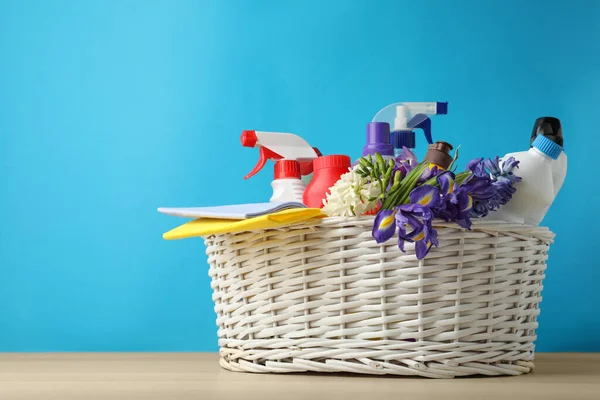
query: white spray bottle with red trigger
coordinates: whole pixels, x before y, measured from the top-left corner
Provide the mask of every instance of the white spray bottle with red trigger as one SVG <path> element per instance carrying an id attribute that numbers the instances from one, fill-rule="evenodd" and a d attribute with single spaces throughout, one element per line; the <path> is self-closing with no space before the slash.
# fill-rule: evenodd
<path id="1" fill-rule="evenodd" d="M 268 160 L 275 160 L 274 179 L 271 184 L 273 192 L 270 202 L 297 202 L 302 203 L 302 197 L 307 184 L 300 178 L 311 174 L 313 170 L 312 161 L 321 155 L 318 149 L 311 147 L 302 137 L 289 133 L 269 132 L 250 130 L 244 130 L 241 136 L 241 142 L 243 147 L 259 147 L 259 160 L 253 169 L 244 179 L 248 179 L 262 169 Z"/>

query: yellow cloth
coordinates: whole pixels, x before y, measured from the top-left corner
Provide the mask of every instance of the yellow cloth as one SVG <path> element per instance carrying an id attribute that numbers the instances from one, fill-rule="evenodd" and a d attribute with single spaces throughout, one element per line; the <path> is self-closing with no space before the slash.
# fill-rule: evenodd
<path id="1" fill-rule="evenodd" d="M 179 239 L 225 233 L 233 233 L 245 231 L 256 230 L 281 227 L 291 225 L 311 219 L 316 218 L 321 218 L 324 216 L 320 209 L 312 208 L 298 208 L 265 215 L 253 218 L 240 220 L 200 218 L 186 223 L 163 234 L 163 238 L 167 240 Z"/>

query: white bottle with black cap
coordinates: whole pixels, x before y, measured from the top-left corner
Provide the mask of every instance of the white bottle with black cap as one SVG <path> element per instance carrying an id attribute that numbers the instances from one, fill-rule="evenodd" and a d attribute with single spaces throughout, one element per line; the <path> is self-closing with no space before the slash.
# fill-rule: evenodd
<path id="1" fill-rule="evenodd" d="M 514 172 L 523 179 L 515 184 L 516 192 L 510 201 L 496 212 L 490 214 L 490 219 L 501 220 L 509 222 L 526 224 L 536 226 L 542 221 L 558 192 L 555 188 L 555 176 L 558 171 L 557 160 L 564 149 L 553 141 L 543 135 L 537 135 L 528 151 L 506 154 L 503 159 L 513 157 L 519 161 L 518 169 Z"/>

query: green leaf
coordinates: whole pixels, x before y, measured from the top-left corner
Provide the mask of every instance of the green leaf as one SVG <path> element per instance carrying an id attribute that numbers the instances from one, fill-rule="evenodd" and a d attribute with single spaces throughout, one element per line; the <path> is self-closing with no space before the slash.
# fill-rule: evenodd
<path id="1" fill-rule="evenodd" d="M 472 174 L 470 171 L 466 171 L 460 173 L 455 176 L 455 180 L 456 184 L 460 185 Z"/>
<path id="2" fill-rule="evenodd" d="M 455 154 L 453 159 L 451 163 L 447 169 L 451 171 L 453 167 L 454 167 L 457 160 L 458 160 L 459 152 L 460 145 L 456 147 Z"/>
<path id="3" fill-rule="evenodd" d="M 401 191 L 402 195 L 398 201 L 398 204 L 404 204 L 409 202 L 409 194 L 417 185 L 418 180 L 427 167 L 429 169 L 429 164 L 425 162 L 419 166 L 412 171 L 404 182 L 407 182 L 404 186 Z M 418 170 L 418 173 L 412 174 L 416 170 Z"/>
<path id="4" fill-rule="evenodd" d="M 428 163 L 422 162 L 415 167 L 407 176 L 396 185 L 396 184 L 391 188 L 383 202 L 382 208 L 386 209 L 390 209 L 398 205 L 403 204 L 407 201 L 409 193 L 416 187 L 418 180 L 427 166 L 428 168 Z"/>

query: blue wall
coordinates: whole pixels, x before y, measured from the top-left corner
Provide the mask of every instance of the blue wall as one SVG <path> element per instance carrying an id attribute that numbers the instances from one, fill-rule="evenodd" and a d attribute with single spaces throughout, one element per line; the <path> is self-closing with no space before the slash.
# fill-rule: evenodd
<path id="1" fill-rule="evenodd" d="M 0 351 L 154 351 L 217 350 L 216 331 L 203 245 L 200 240 L 164 242 L 160 235 L 180 221 L 156 213 L 156 207 L 263 201 L 270 195 L 268 171 L 244 183 L 241 179 L 255 164 L 257 152 L 238 146 L 241 129 L 289 130 L 300 134 L 324 151 L 359 155 L 366 124 L 383 105 L 400 100 L 449 100 L 450 115 L 434 119 L 434 137 L 462 145 L 461 161 L 525 149 L 535 117 L 552 114 L 562 119 L 570 163 L 568 180 L 545 221 L 557 234 L 546 275 L 538 351 L 600 351 L 597 288 L 600 276 L 595 248 L 600 221 L 597 210 L 599 186 L 595 179 L 600 95 L 600 3 L 592 1 L 298 1 L 0 1 Z"/>

